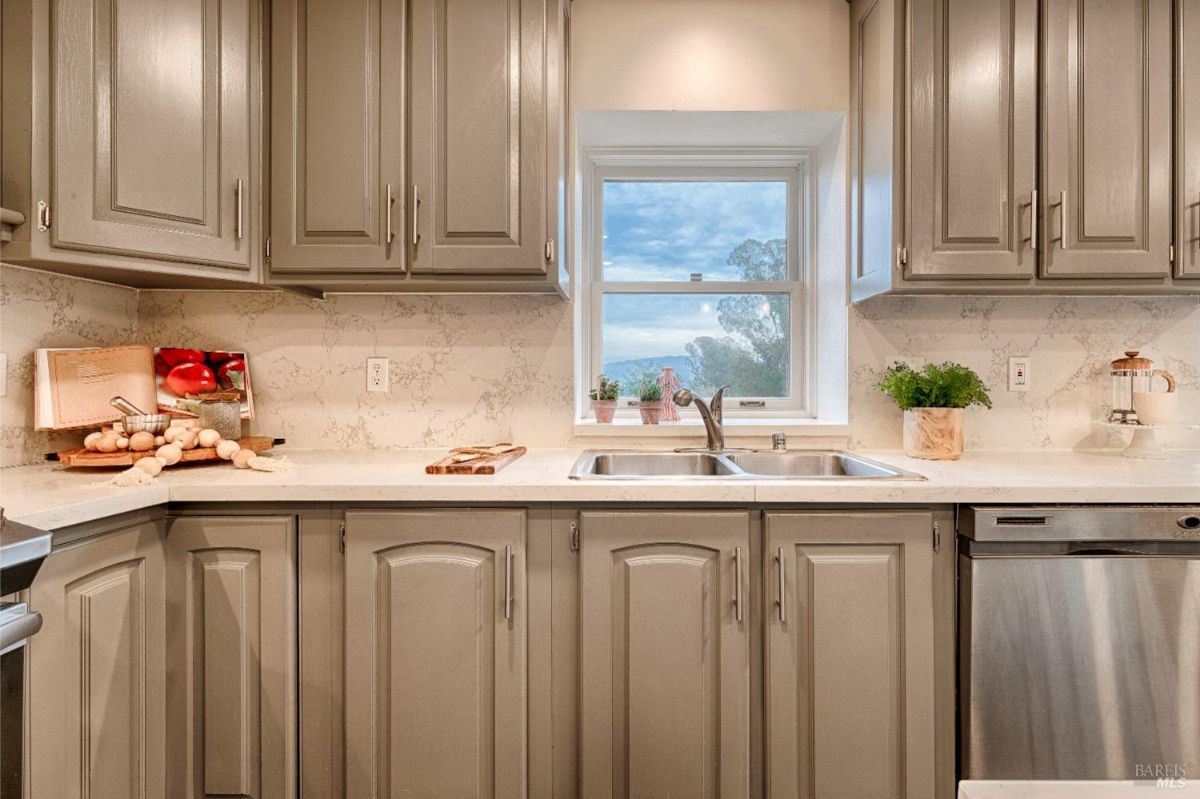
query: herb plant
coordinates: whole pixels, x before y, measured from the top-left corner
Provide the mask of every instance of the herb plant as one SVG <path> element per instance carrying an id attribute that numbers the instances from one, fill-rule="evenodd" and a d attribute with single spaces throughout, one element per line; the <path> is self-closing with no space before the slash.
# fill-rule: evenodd
<path id="1" fill-rule="evenodd" d="M 598 376 L 598 383 L 597 388 L 589 390 L 589 400 L 614 401 L 618 399 L 620 388 L 620 381 L 615 379 L 610 379 L 606 376 L 602 374 Z"/>
<path id="2" fill-rule="evenodd" d="M 972 370 L 960 364 L 947 362 L 939 365 L 927 364 L 919 371 L 915 371 L 906 364 L 896 363 L 886 370 L 877 387 L 892 398 L 902 410 L 930 407 L 945 408 L 964 408 L 976 405 L 992 408 L 992 404 L 985 385 L 979 376 Z"/>
<path id="3" fill-rule="evenodd" d="M 641 402 L 657 402 L 662 400 L 662 390 L 657 381 L 659 376 L 652 370 L 647 370 L 626 379 L 626 386 L 635 390 Z"/>

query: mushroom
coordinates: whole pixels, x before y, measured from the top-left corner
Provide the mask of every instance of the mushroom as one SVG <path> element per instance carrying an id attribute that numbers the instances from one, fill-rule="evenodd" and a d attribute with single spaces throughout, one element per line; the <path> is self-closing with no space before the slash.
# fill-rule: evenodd
<path id="1" fill-rule="evenodd" d="M 104 435 L 102 432 L 94 432 L 87 435 L 84 440 L 83 445 L 87 450 L 95 451 L 97 448 L 97 444 Z"/>
<path id="2" fill-rule="evenodd" d="M 157 476 L 162 470 L 164 466 L 164 462 L 157 457 L 141 457 L 134 464 L 135 467 L 140 469 L 152 477 Z"/>
<path id="3" fill-rule="evenodd" d="M 216 453 L 219 458 L 227 460 L 231 459 L 241 448 L 238 442 L 229 440 L 222 440 L 216 446 Z"/>
<path id="4" fill-rule="evenodd" d="M 216 446 L 222 439 L 220 433 L 214 429 L 203 429 L 198 434 L 198 443 L 200 447 L 210 448 Z"/>
<path id="5" fill-rule="evenodd" d="M 129 438 L 128 448 L 135 451 L 147 451 L 153 448 L 155 436 L 151 433 L 146 431 L 140 431 L 132 434 Z"/>
<path id="6" fill-rule="evenodd" d="M 256 453 L 252 450 L 248 449 L 241 449 L 232 455 L 231 459 L 235 467 L 242 469 L 249 468 L 250 459 L 256 457 Z"/>
<path id="7" fill-rule="evenodd" d="M 182 448 L 175 444 L 167 444 L 158 448 L 156 452 L 156 457 L 162 460 L 164 465 L 168 466 L 173 465 L 179 462 L 182 456 Z"/>

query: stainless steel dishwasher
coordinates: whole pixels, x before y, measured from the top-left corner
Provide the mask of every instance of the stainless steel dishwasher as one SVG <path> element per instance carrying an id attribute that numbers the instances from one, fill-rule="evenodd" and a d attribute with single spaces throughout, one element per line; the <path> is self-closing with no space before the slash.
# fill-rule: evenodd
<path id="1" fill-rule="evenodd" d="M 965 510 L 960 521 L 959 653 L 960 775 L 962 779 L 1155 779 L 1164 777 L 1200 779 L 1200 506 L 1056 506 L 1052 507 L 974 507 Z"/>

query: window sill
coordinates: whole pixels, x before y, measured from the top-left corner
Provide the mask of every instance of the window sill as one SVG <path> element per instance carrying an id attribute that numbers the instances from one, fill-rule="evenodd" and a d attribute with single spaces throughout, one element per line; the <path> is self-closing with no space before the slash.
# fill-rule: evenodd
<path id="1" fill-rule="evenodd" d="M 591 419 L 576 420 L 574 427 L 574 436 L 578 438 L 628 438 L 633 437 L 666 438 L 705 437 L 704 423 L 697 419 L 687 419 L 676 422 L 666 422 L 655 425 L 645 425 L 637 418 L 619 418 L 610 423 L 598 423 Z M 766 419 L 744 418 L 740 419 L 727 419 L 724 424 L 726 438 L 767 437 L 776 432 L 798 437 L 811 436 L 828 437 L 849 435 L 849 427 L 847 423 L 808 418 L 784 418 Z"/>

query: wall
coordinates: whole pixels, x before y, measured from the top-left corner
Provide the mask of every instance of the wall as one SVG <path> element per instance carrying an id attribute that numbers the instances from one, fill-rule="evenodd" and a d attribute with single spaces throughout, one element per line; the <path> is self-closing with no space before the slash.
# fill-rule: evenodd
<path id="1" fill-rule="evenodd" d="M 8 357 L 6 395 L 0 399 L 0 467 L 40 461 L 46 452 L 78 445 L 79 435 L 70 433 L 42 433 L 33 430 L 33 351 L 40 347 L 106 346 L 137 341 L 138 294 L 135 290 L 100 284 L 8 266 L 0 266 L 0 348 Z"/>

